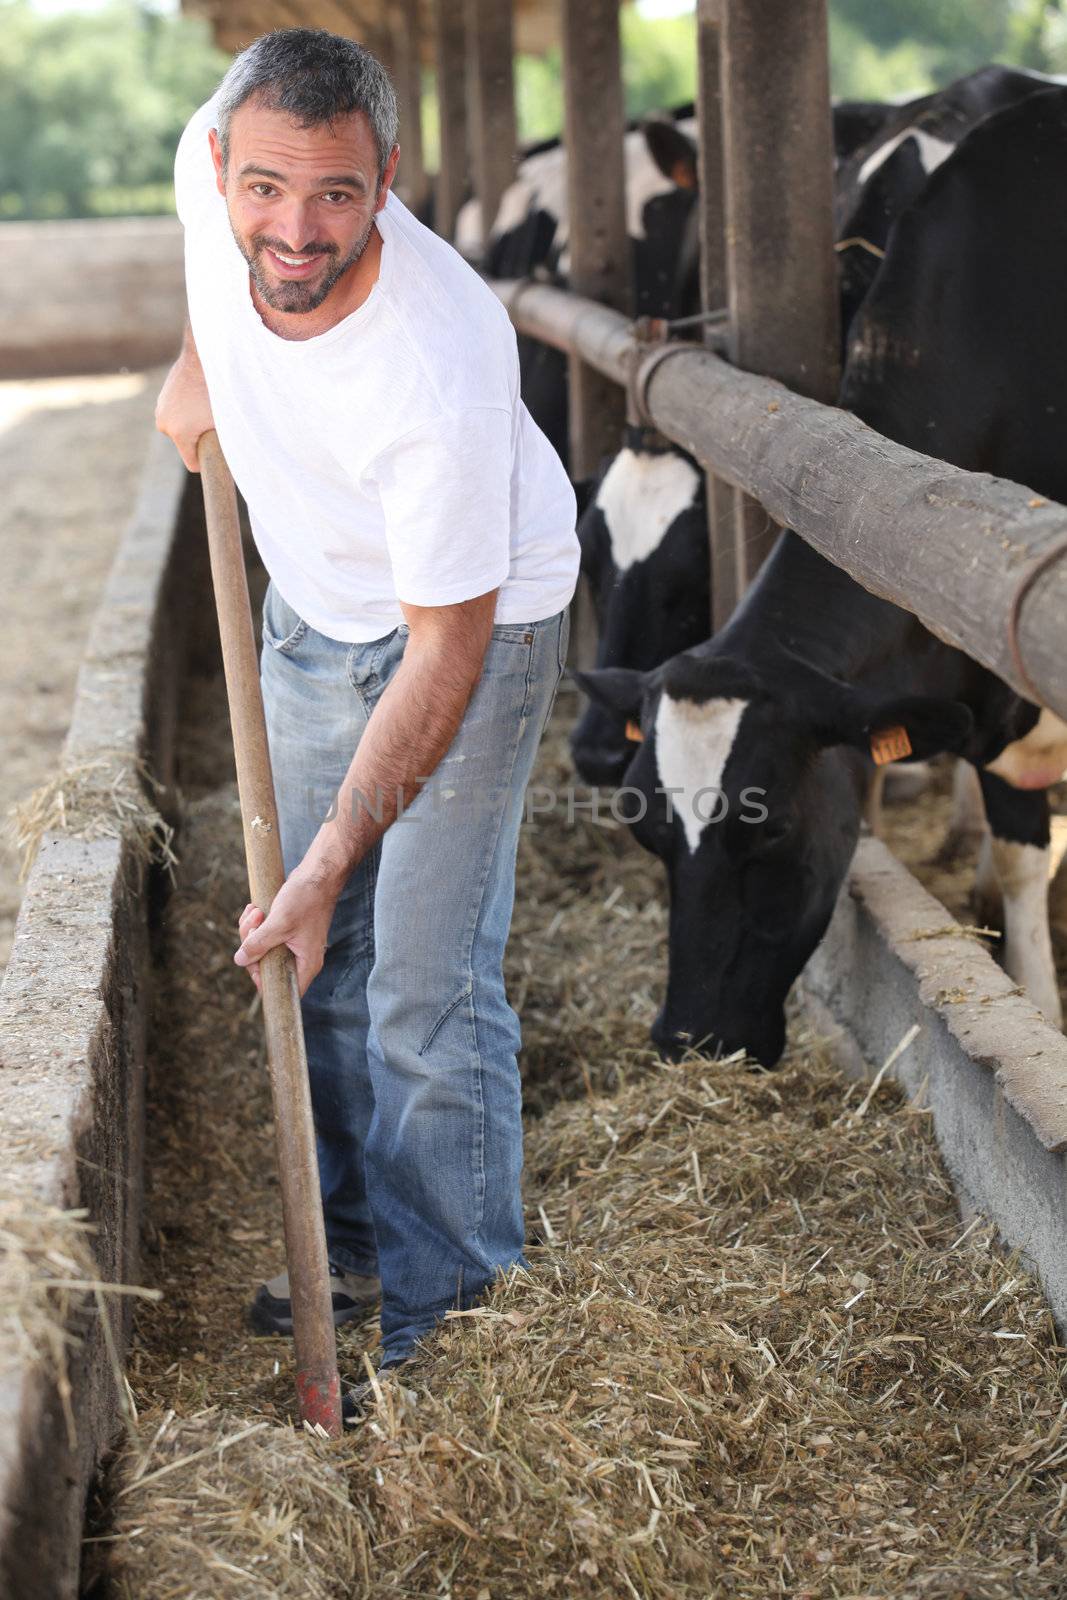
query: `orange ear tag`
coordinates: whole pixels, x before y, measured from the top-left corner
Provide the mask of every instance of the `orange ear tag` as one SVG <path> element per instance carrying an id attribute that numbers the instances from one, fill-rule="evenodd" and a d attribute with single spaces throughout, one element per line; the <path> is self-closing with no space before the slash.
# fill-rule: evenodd
<path id="1" fill-rule="evenodd" d="M 645 737 L 640 727 L 633 719 L 627 721 L 625 733 L 627 740 L 634 742 L 642 742 Z"/>
<path id="2" fill-rule="evenodd" d="M 871 735 L 870 742 L 871 754 L 875 764 L 881 766 L 897 760 L 903 759 L 912 754 L 912 746 L 906 728 L 902 726 L 895 726 Z"/>

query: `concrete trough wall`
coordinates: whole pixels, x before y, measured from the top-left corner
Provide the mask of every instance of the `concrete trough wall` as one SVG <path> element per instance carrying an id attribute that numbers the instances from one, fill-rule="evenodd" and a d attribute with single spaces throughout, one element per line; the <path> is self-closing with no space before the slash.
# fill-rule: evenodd
<path id="1" fill-rule="evenodd" d="M 0 999 L 0 1192 L 67 1211 L 84 1207 L 96 1227 L 95 1248 L 102 1281 L 136 1284 L 141 1219 L 145 1040 L 149 985 L 149 914 L 153 883 L 129 841 L 104 837 L 86 843 L 59 833 L 45 835 L 29 878 Z M 175 700 L 193 581 L 204 573 L 183 547 L 185 471 L 168 440 L 153 443 L 136 511 L 120 545 L 79 676 L 63 767 L 142 760 L 164 784 L 171 780 Z M 54 1375 L 38 1360 L 0 1373 L 0 1594 L 7 1600 L 72 1600 L 78 1591 L 80 1548 L 88 1483 L 119 1422 L 116 1385 L 100 1314 L 82 1310 L 76 1323 L 83 1342 L 69 1362 L 76 1441 L 71 1446 Z M 132 1305 L 128 1298 L 104 1297 L 112 1339 L 120 1355 L 127 1343 Z"/>
<path id="2" fill-rule="evenodd" d="M 179 345 L 185 314 L 182 230 L 175 218 L 153 217 L 0 224 L 0 378 L 82 373 L 142 367 L 173 359 Z"/>
<path id="3" fill-rule="evenodd" d="M 964 1210 L 977 1210 L 992 1219 L 1007 1245 L 1017 1248 L 1041 1282 L 1062 1335 L 1067 1322 L 1067 1038 L 1048 1024 L 976 939 L 951 932 L 952 918 L 875 839 L 862 840 L 827 934 L 804 974 L 801 991 L 817 1026 L 833 1035 L 845 1066 L 855 1071 L 884 1063 L 914 1024 L 920 1031 L 889 1072 L 931 1114 L 939 1146 Z"/>

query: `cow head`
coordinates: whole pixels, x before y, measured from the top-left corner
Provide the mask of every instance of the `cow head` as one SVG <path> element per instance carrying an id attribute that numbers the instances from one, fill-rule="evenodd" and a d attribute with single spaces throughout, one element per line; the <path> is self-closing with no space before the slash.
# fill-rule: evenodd
<path id="1" fill-rule="evenodd" d="M 582 573 L 590 586 L 598 625 L 597 668 L 653 669 L 675 653 L 705 641 L 710 631 L 710 569 L 703 476 L 693 461 L 678 450 L 653 443 L 645 430 L 627 429 L 627 443 L 602 476 L 578 523 Z M 611 786 L 620 783 L 632 753 L 625 736 L 626 718 L 609 706 L 592 699 L 572 733 L 571 748 L 577 770 L 588 783 Z"/>
<path id="2" fill-rule="evenodd" d="M 636 315 L 670 318 L 686 317 L 700 310 L 700 254 L 697 204 L 698 180 L 697 149 L 695 143 L 672 116 L 652 116 L 641 123 L 645 144 L 655 172 L 653 191 L 644 196 L 639 181 L 634 184 L 629 225 Z"/>
<path id="3" fill-rule="evenodd" d="M 670 892 L 669 971 L 666 1001 L 652 1031 L 661 1052 L 675 1058 L 689 1049 L 730 1052 L 741 1047 L 769 1067 L 779 1058 L 785 1041 L 785 997 L 825 930 L 857 840 L 864 760 L 874 736 L 903 728 L 915 759 L 962 747 L 972 728 L 971 712 L 959 702 L 914 696 L 882 697 L 848 686 L 784 652 L 760 670 L 712 645 L 674 658 L 651 674 L 618 669 L 574 674 L 585 691 L 641 732 L 616 803 L 640 843 L 664 860 Z"/>

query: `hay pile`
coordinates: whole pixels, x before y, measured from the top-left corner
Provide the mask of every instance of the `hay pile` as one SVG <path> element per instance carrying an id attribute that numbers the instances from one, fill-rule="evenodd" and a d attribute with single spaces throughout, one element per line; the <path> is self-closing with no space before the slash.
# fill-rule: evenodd
<path id="1" fill-rule="evenodd" d="M 164 791 L 141 760 L 131 760 L 125 751 L 105 752 L 92 761 L 62 768 L 12 808 L 6 821 L 6 832 L 20 855 L 20 878 L 26 879 L 43 836 L 48 832 L 63 832 L 82 840 L 129 838 L 137 858 L 146 865 L 153 860 L 171 870 L 177 862 L 172 848 L 173 828 L 166 822 L 154 802 Z"/>
<path id="2" fill-rule="evenodd" d="M 0 1383 L 36 1367 L 54 1381 L 61 1404 L 70 1448 L 78 1443 L 69 1370 L 70 1359 L 80 1347 L 97 1316 L 120 1396 L 124 1390 L 123 1376 L 111 1330 L 109 1297 L 126 1294 L 153 1301 L 157 1296 L 154 1290 L 102 1282 L 91 1242 L 95 1229 L 84 1210 L 64 1210 L 41 1201 L 33 1192 L 8 1189 L 0 1199 Z"/>
<path id="3" fill-rule="evenodd" d="M 98 1303 L 102 1288 L 90 1243 L 91 1228 L 84 1211 L 66 1211 L 44 1204 L 31 1194 L 8 1192 L 0 1200 L 0 1380 L 28 1364 L 41 1363 L 56 1380 L 70 1442 L 76 1439 L 67 1358 L 80 1342 L 79 1322 L 83 1322 L 93 1290 Z"/>
<path id="4" fill-rule="evenodd" d="M 100 1586 L 120 1596 L 454 1595 L 457 1600 L 523 1600 L 574 1593 L 679 1600 L 711 1596 L 939 1596 L 985 1600 L 1062 1595 L 1067 1542 L 1067 1373 L 1039 1292 L 1017 1263 L 1004 1259 L 981 1222 L 961 1224 L 923 1112 L 884 1086 L 871 1098 L 844 1082 L 798 1024 L 784 1069 L 768 1076 L 735 1061 L 662 1066 L 645 1044 L 662 969 L 664 925 L 656 868 L 610 828 L 526 830 L 511 965 L 512 994 L 522 1000 L 536 1111 L 526 1141 L 531 1273 L 514 1275 L 484 1306 L 447 1322 L 408 1381 L 342 1441 L 329 1445 L 293 1434 L 289 1345 L 245 1337 L 241 1310 L 257 1279 L 279 1264 L 280 1224 L 271 1168 L 268 1095 L 248 980 L 231 965 L 234 917 L 244 900 L 239 820 L 230 790 L 191 805 L 178 893 L 171 909 L 151 1099 L 151 1262 L 165 1302 L 140 1311 L 130 1380 L 143 1414 L 113 1473 Z M 341 1367 L 353 1378 L 374 1338 L 373 1325 L 345 1333 Z M 543 773 L 563 761 L 558 734 L 545 751 Z M 197 1450 L 209 1452 L 161 1477 L 152 1473 Z M 267 1426 L 218 1452 L 217 1445 L 260 1422 Z"/>
<path id="5" fill-rule="evenodd" d="M 144 1600 L 150 1595 L 212 1597 L 232 1593 L 276 1596 L 285 1600 L 345 1600 L 355 1575 L 359 1524 L 352 1514 L 344 1473 L 318 1440 L 261 1420 L 250 1422 L 215 1407 L 183 1419 L 168 1410 L 149 1437 L 122 1457 L 116 1470 L 124 1479 L 116 1500 L 120 1517 L 132 1525 L 147 1515 L 150 1526 L 128 1534 L 131 1545 L 146 1534 L 153 1570 L 146 1570 L 136 1559 L 117 1570 L 112 1592 L 117 1600 Z"/>
<path id="6" fill-rule="evenodd" d="M 561 691 L 555 736 L 545 739 L 538 761 L 536 783 L 561 795 L 575 789 L 574 825 L 567 825 L 565 805 L 524 827 L 520 850 L 516 902 L 507 957 L 509 995 L 522 1020 L 524 1101 L 528 1114 L 537 1115 L 563 1098 L 616 1089 L 649 1055 L 649 1031 L 659 1006 L 666 953 L 667 914 L 657 867 L 604 808 L 598 822 L 582 806 L 590 791 L 577 787 L 563 731 L 573 719 L 574 697 Z"/>

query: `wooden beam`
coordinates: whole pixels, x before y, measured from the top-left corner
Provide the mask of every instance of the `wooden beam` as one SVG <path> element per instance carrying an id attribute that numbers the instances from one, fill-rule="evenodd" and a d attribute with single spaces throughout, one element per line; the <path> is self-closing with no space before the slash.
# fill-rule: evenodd
<path id="1" fill-rule="evenodd" d="M 726 235 L 732 359 L 746 370 L 773 375 L 804 395 L 830 403 L 835 399 L 839 378 L 839 314 L 832 219 L 833 147 L 829 84 L 826 0 L 716 0 L 721 13 L 723 138 L 726 184 Z M 742 593 L 775 541 L 779 530 L 760 507 L 743 500 L 737 504 L 736 582 Z"/>
<path id="2" fill-rule="evenodd" d="M 761 502 L 777 524 L 789 527 L 868 590 L 912 612 L 930 631 L 988 668 L 1025 698 L 1039 701 L 1067 719 L 1067 657 L 1062 648 L 1063 619 L 1067 612 L 1067 507 L 1047 501 L 1027 488 L 986 474 L 964 471 L 887 439 L 852 415 L 795 393 L 776 381 L 739 370 L 706 349 L 679 343 L 648 378 L 645 402 L 656 427 L 716 473 Z M 567 351 L 575 351 L 613 381 L 624 385 L 637 359 L 646 359 L 625 316 L 551 287 L 520 282 L 493 284 L 519 331 Z M 1060 546 L 1063 559 L 1041 565 Z M 1012 650 L 1013 614 L 1020 655 Z"/>
<path id="3" fill-rule="evenodd" d="M 457 215 L 467 195 L 469 176 L 468 138 L 465 69 L 465 33 L 463 0 L 435 0 L 435 39 L 436 83 L 439 124 L 439 168 L 437 177 L 435 217 L 437 231 L 447 239 L 452 240 Z"/>
<path id="4" fill-rule="evenodd" d="M 470 149 L 475 192 L 480 205 L 483 244 L 488 238 L 502 195 L 514 177 L 517 159 L 517 131 L 514 94 L 512 0 L 465 0 L 467 89 L 470 112 Z"/>
<path id="5" fill-rule="evenodd" d="M 697 83 L 699 190 L 699 226 L 702 307 L 707 312 L 726 308 L 728 300 L 726 251 L 721 77 L 720 0 L 698 0 Z M 711 626 L 716 631 L 731 615 L 740 596 L 735 533 L 735 489 L 710 472 L 706 478 L 711 580 Z"/>
<path id="6" fill-rule="evenodd" d="M 569 280 L 575 292 L 627 313 L 632 303 L 630 248 L 626 228 L 624 157 L 625 118 L 619 23 L 619 0 L 562 0 L 561 15 L 565 118 L 564 139 L 567 151 Z M 602 457 L 618 448 L 625 419 L 625 401 L 619 390 L 573 354 L 569 365 L 570 467 L 574 478 L 593 476 Z"/>
<path id="7" fill-rule="evenodd" d="M 287 8 L 299 18 L 299 23 L 289 23 L 295 25 L 323 27 L 342 37 L 353 39 L 371 49 L 363 14 L 347 0 L 315 0 L 314 6 L 306 7 L 295 1 Z"/>
<path id="8" fill-rule="evenodd" d="M 398 187 L 407 204 L 416 209 L 421 208 L 427 197 L 428 188 L 424 162 L 421 113 L 422 101 L 421 31 L 419 0 L 397 0 L 393 18 L 396 79 L 400 117 L 399 139 L 401 155 L 398 171 Z"/>

